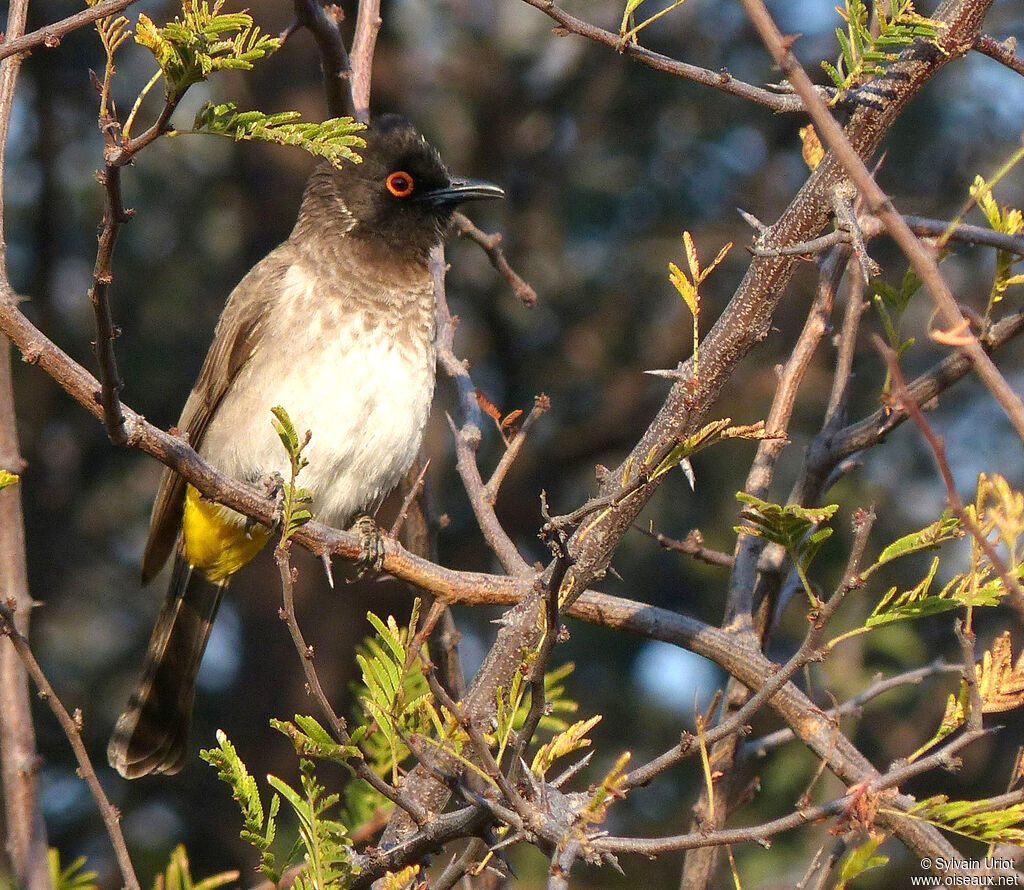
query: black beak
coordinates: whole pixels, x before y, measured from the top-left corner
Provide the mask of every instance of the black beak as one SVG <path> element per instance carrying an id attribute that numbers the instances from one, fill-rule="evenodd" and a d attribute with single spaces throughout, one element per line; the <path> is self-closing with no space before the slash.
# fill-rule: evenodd
<path id="1" fill-rule="evenodd" d="M 482 180 L 470 179 L 453 179 L 448 186 L 427 191 L 418 195 L 416 199 L 436 208 L 453 207 L 463 202 L 475 200 L 501 198 L 505 197 L 504 190 L 498 186 Z"/>

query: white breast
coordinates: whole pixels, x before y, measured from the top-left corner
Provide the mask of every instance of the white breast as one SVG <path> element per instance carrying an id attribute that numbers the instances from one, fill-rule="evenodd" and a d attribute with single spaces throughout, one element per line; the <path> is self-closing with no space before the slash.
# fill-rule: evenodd
<path id="1" fill-rule="evenodd" d="M 297 481 L 313 493 L 316 518 L 331 525 L 342 526 L 358 511 L 372 506 L 397 484 L 418 454 L 433 395 L 435 373 L 433 343 L 397 338 L 383 325 L 366 325 L 363 315 L 336 301 L 318 299 L 314 281 L 296 264 L 283 282 L 290 293 L 270 318 L 254 352 L 223 399 L 209 425 L 200 448 L 201 455 L 228 474 L 251 482 L 274 470 L 289 479 L 287 455 L 271 424 L 271 407 L 284 406 L 301 437 L 308 428 L 313 434 L 305 454 L 310 462 Z"/>

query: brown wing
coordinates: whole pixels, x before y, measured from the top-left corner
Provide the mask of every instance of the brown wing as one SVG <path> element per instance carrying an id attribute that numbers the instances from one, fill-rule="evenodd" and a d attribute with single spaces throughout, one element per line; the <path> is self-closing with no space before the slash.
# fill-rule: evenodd
<path id="1" fill-rule="evenodd" d="M 206 429 L 220 402 L 240 370 L 250 358 L 262 334 L 262 321 L 269 296 L 278 288 L 293 259 L 291 246 L 286 242 L 270 254 L 250 271 L 231 294 L 216 328 L 214 340 L 178 423 L 179 430 L 186 435 L 192 447 L 198 451 Z M 142 579 L 145 583 L 158 573 L 174 547 L 181 525 L 185 487 L 185 480 L 168 467 L 164 472 L 151 515 L 149 535 L 142 562 Z"/>

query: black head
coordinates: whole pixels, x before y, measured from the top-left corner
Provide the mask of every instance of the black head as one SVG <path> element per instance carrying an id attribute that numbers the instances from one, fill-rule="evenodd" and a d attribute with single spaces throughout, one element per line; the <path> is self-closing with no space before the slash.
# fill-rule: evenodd
<path id="1" fill-rule="evenodd" d="M 389 250 L 424 254 L 441 241 L 457 205 L 466 201 L 505 196 L 501 188 L 486 182 L 453 178 L 435 150 L 408 121 L 394 115 L 385 115 L 363 133 L 367 147 L 361 151 L 362 164 L 349 164 L 330 171 L 329 196 L 321 193 L 320 198 L 328 198 L 326 207 L 322 205 L 317 209 L 329 213 L 336 222 L 344 224 L 351 236 L 383 243 Z"/>

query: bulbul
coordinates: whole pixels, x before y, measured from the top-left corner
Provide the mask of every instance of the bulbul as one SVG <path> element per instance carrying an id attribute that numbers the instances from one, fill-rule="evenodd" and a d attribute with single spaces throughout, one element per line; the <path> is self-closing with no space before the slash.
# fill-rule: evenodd
<path id="1" fill-rule="evenodd" d="M 288 457 L 271 423 L 271 407 L 283 404 L 297 429 L 313 432 L 301 483 L 312 492 L 314 515 L 326 524 L 342 528 L 358 513 L 377 504 L 402 478 L 418 454 L 432 399 L 435 374 L 434 295 L 427 254 L 444 239 L 454 208 L 463 201 L 504 197 L 497 185 L 452 177 L 436 152 L 406 120 L 386 115 L 366 131 L 361 163 L 318 167 L 308 181 L 295 227 L 288 239 L 254 267 L 231 293 L 217 326 L 214 340 L 177 425 L 201 456 L 220 471 L 254 486 L 278 473 L 288 478 Z M 184 763 L 197 674 L 218 605 L 231 576 L 261 549 L 272 533 L 231 510 L 208 501 L 171 470 L 165 471 L 154 506 L 142 569 L 143 582 L 152 578 L 174 552 L 170 586 L 150 642 L 141 679 L 107 747 L 109 762 L 126 778 L 179 771 Z"/>

